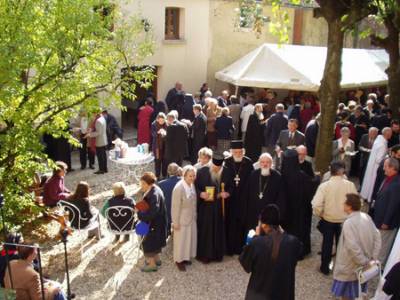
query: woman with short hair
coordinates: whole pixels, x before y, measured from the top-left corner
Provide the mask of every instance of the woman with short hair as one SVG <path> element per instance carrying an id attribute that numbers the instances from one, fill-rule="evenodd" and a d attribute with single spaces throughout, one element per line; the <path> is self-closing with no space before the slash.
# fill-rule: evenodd
<path id="1" fill-rule="evenodd" d="M 144 193 L 142 201 L 146 201 L 149 208 L 147 211 L 139 211 L 138 216 L 139 220 L 148 224 L 150 228 L 148 233 L 144 238 L 142 245 L 145 258 L 145 265 L 140 269 L 144 272 L 153 272 L 157 271 L 157 266 L 161 266 L 161 261 L 159 255 L 161 253 L 161 249 L 166 246 L 167 230 L 167 216 L 164 197 L 162 190 L 156 185 L 156 176 L 151 172 L 145 172 L 140 180 L 141 191 Z"/>
<path id="2" fill-rule="evenodd" d="M 126 188 L 124 183 L 122 182 L 117 182 L 113 184 L 112 188 L 114 196 L 105 202 L 105 203 L 101 210 L 101 214 L 105 217 L 106 217 L 106 211 L 109 207 L 120 206 L 124 206 L 132 208 L 136 207 L 135 206 L 134 200 L 132 198 L 126 197 Z M 113 243 L 117 243 L 119 240 L 120 236 L 116 233 Z M 127 233 L 124 237 L 123 242 L 125 242 L 129 241 L 129 236 Z"/>
<path id="3" fill-rule="evenodd" d="M 336 259 L 333 274 L 334 281 L 332 288 L 332 293 L 343 300 L 351 300 L 360 297 L 359 285 L 356 271 L 361 267 L 367 266 L 371 261 L 377 259 L 381 248 L 381 239 L 380 234 L 370 216 L 360 211 L 361 207 L 361 197 L 357 194 L 347 194 L 344 206 L 344 211 L 349 215 L 343 225 L 338 245 Z M 362 292 L 366 292 L 367 288 L 366 283 L 362 287 Z"/>
<path id="4" fill-rule="evenodd" d="M 172 218 L 172 226 L 174 231 L 173 240 L 173 259 L 180 271 L 186 271 L 186 266 L 191 264 L 191 258 L 196 257 L 197 247 L 197 196 L 194 184 L 196 176 L 196 170 L 192 165 L 188 165 L 183 168 L 183 178 L 175 187 L 172 194 L 172 208 L 171 212 Z"/>

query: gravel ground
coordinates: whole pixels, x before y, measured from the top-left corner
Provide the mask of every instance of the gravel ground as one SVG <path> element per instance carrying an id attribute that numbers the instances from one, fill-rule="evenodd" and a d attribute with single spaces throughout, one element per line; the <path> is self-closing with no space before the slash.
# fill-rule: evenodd
<path id="1" fill-rule="evenodd" d="M 243 299 L 249 277 L 239 265 L 237 256 L 224 258 L 223 262 L 204 265 L 194 261 L 192 266 L 188 267 L 186 272 L 179 272 L 172 262 L 172 244 L 170 240 L 161 257 L 163 264 L 156 273 L 142 273 L 139 269 L 143 264 L 143 258 L 136 248 L 137 243 L 135 239 L 123 244 L 111 245 L 112 237 L 106 230 L 106 223 L 102 220 L 103 233 L 105 237 L 99 241 L 86 239 L 85 235 L 79 236 L 76 231 L 69 239 L 68 245 L 71 288 L 77 299 L 183 299 L 187 300 L 196 299 Z M 313 223 L 312 238 L 312 255 L 299 263 L 296 270 L 296 299 L 302 300 L 335 299 L 329 295 L 333 276 L 327 277 L 318 272 L 320 257 L 317 253 L 320 248 L 321 236 Z M 93 170 L 78 170 L 79 164 L 74 152 L 74 166 L 77 170 L 67 175 L 66 180 L 67 186 L 72 189 L 81 180 L 87 180 L 91 187 L 93 205 L 100 207 L 111 194 L 111 183 L 125 179 L 123 173 L 111 165 L 109 174 L 103 175 L 93 175 Z M 51 240 L 44 254 L 45 273 L 50 274 L 51 278 L 60 281 L 66 287 L 63 246 Z M 132 191 L 136 185 L 130 184 L 127 190 Z M 82 256 L 80 246 L 82 240 L 84 244 Z"/>

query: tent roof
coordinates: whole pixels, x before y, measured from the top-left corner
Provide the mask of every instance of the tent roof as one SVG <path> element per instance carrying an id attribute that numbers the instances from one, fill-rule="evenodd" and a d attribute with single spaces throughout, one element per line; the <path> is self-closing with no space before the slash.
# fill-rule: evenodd
<path id="1" fill-rule="evenodd" d="M 327 48 L 323 47 L 288 45 L 281 45 L 265 43 L 241 58 L 229 66 L 215 74 L 216 79 L 223 81 L 239 86 L 249 86 L 253 87 L 297 90 L 308 91 L 318 91 L 323 74 L 325 64 Z M 388 54 L 383 50 L 359 49 L 354 49 L 344 48 L 342 62 L 342 76 L 341 87 L 346 88 L 365 87 L 370 86 L 383 85 L 387 83 L 387 75 L 384 70 L 388 67 Z"/>

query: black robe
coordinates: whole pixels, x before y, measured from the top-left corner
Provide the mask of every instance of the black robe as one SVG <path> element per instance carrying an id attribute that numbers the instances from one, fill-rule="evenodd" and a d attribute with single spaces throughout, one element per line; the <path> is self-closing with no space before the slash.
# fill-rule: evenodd
<path id="1" fill-rule="evenodd" d="M 192 145 L 191 154 L 191 160 L 192 164 L 196 164 L 198 157 L 198 151 L 203 147 L 206 145 L 207 123 L 207 119 L 204 113 L 202 112 L 197 116 L 195 117 L 192 126 L 192 131 L 191 135 L 192 139 L 191 147 Z"/>
<path id="2" fill-rule="evenodd" d="M 312 212 L 311 202 L 318 186 L 319 182 L 319 178 L 317 177 L 310 176 L 301 170 L 297 152 L 296 150 L 287 150 L 283 153 L 282 166 L 282 176 L 286 193 L 287 217 L 284 227 L 287 232 L 297 237 L 303 244 L 303 257 L 311 252 L 311 241 L 310 236 L 311 232 Z"/>
<path id="3" fill-rule="evenodd" d="M 301 252 L 301 243 L 297 238 L 288 234 L 284 233 L 280 242 L 279 251 L 276 261 L 272 261 L 272 253 L 273 241 L 271 236 L 259 236 L 254 238 L 244 249 L 239 258 L 240 263 L 246 272 L 251 274 L 246 293 L 245 299 L 250 300 L 295 300 L 295 270 L 299 256 Z"/>
<path id="4" fill-rule="evenodd" d="M 264 129 L 265 125 L 261 124 L 257 114 L 253 113 L 249 118 L 245 138 L 245 144 L 246 154 L 253 162 L 258 160 L 262 150 Z"/>
<path id="5" fill-rule="evenodd" d="M 210 172 L 210 167 L 206 166 L 198 170 L 195 183 L 196 188 L 198 195 L 198 208 L 197 219 L 198 233 L 197 258 L 206 259 L 213 261 L 221 261 L 223 257 L 225 245 L 224 228 L 221 199 L 216 199 L 216 195 L 220 192 L 220 184 L 213 182 Z M 207 186 L 211 186 L 215 187 L 215 201 L 206 201 L 199 197 L 200 193 L 206 191 Z"/>
<path id="6" fill-rule="evenodd" d="M 232 157 L 228 157 L 225 161 L 224 167 L 222 175 L 222 180 L 225 184 L 225 191 L 231 195 L 225 202 L 225 222 L 226 244 L 226 254 L 231 255 L 236 254 L 240 254 L 245 243 L 245 238 L 247 234 L 246 229 L 246 218 L 245 214 L 246 210 L 247 196 L 246 192 L 247 182 L 253 169 L 253 163 L 249 158 L 245 157 L 243 158 L 242 162 L 236 163 Z M 240 179 L 237 186 L 235 181 L 236 173 Z"/>
<path id="7" fill-rule="evenodd" d="M 261 170 L 259 169 L 252 172 L 248 181 L 247 188 L 247 192 L 248 198 L 246 210 L 246 231 L 251 229 L 255 229 L 258 224 L 259 216 L 263 208 L 268 204 L 275 204 L 279 207 L 280 211 L 281 220 L 283 221 L 285 218 L 285 211 L 286 209 L 284 191 L 282 178 L 279 172 L 275 170 L 271 169 L 270 176 L 265 176 L 261 176 L 261 183 L 264 187 L 265 181 L 268 177 L 268 182 L 264 191 L 262 199 L 259 198 L 260 188 L 260 176 Z"/>
<path id="8" fill-rule="evenodd" d="M 309 161 L 305 161 L 301 163 L 300 164 L 300 168 L 303 172 L 311 177 L 314 177 L 315 175 L 313 170 L 312 165 Z"/>

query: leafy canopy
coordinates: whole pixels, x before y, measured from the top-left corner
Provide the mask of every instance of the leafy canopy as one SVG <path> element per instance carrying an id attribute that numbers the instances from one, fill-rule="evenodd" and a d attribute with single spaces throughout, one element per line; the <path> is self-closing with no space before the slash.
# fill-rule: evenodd
<path id="1" fill-rule="evenodd" d="M 68 121 L 82 109 L 90 112 L 98 109 L 100 104 L 107 106 L 112 104 L 120 107 L 119 89 L 124 85 L 125 96 L 134 100 L 134 85 L 128 84 L 122 79 L 120 69 L 126 68 L 129 81 L 148 86 L 153 76 L 151 70 L 145 69 L 136 70 L 133 66 L 139 65 L 146 56 L 152 53 L 154 47 L 151 31 L 139 16 L 131 18 L 124 18 L 111 1 L 103 0 L 0 0 L 0 90 L 0 192 L 4 193 L 6 200 L 5 208 L 8 221 L 15 224 L 28 220 L 28 214 L 35 212 L 27 188 L 31 183 L 35 171 L 44 171 L 46 159 L 40 139 L 45 132 L 56 137 L 63 136 L 72 140 L 71 135 L 64 129 L 68 127 Z"/>

